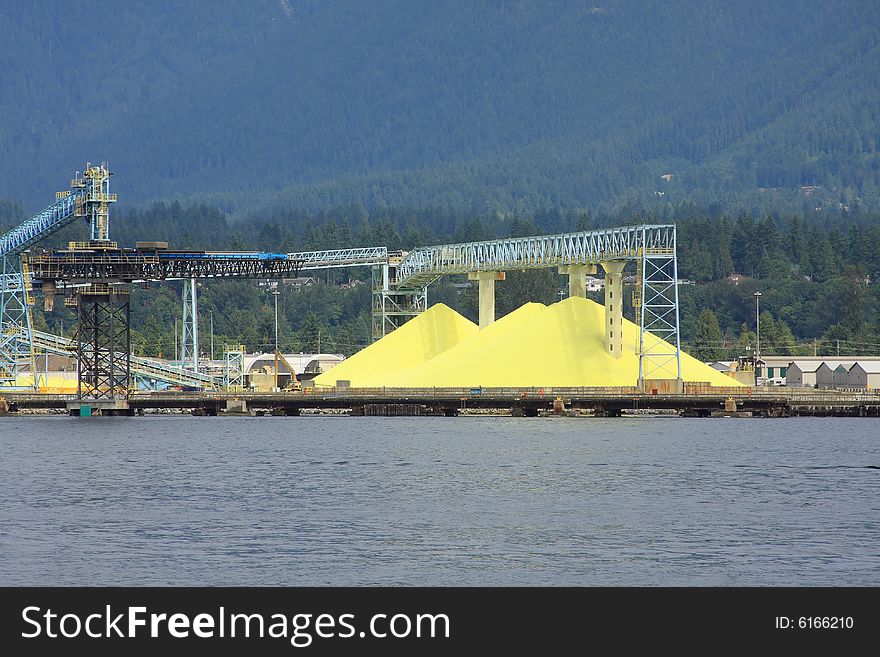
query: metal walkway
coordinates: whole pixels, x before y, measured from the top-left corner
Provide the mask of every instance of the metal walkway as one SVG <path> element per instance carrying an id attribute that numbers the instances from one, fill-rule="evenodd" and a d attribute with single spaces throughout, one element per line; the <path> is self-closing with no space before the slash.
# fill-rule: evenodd
<path id="1" fill-rule="evenodd" d="M 387 248 L 383 247 L 373 247 L 289 253 L 287 255 L 289 259 L 300 263 L 300 270 L 308 270 L 337 268 L 355 266 L 373 266 L 387 264 L 389 255 Z"/>

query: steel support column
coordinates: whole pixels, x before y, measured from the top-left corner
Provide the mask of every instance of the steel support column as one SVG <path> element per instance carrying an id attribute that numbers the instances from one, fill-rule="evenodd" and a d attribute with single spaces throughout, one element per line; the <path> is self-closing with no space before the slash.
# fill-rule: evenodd
<path id="1" fill-rule="evenodd" d="M 32 302 L 30 282 L 26 266 L 22 266 L 19 255 L 0 257 L 2 272 L 0 276 L 0 352 L 0 387 L 28 387 L 36 389 L 37 385 L 34 356 L 31 308 Z M 31 379 L 27 385 L 19 386 L 18 377 L 23 362 L 30 365 Z"/>
<path id="2" fill-rule="evenodd" d="M 131 380 L 130 355 L 130 303 L 128 291 L 121 290 L 102 285 L 94 285 L 79 291 L 77 302 L 78 325 L 77 330 L 78 395 L 79 399 L 100 400 L 128 399 Z"/>
<path id="3" fill-rule="evenodd" d="M 384 264 L 372 268 L 372 326 L 371 335 L 372 341 L 377 341 L 427 309 L 427 285 L 414 289 L 400 290 L 390 287 L 389 265 Z"/>
<path id="4" fill-rule="evenodd" d="M 197 288 L 195 279 L 191 278 L 183 281 L 182 302 L 181 354 L 181 369 L 197 372 L 199 367 L 198 316 Z"/>
<path id="5" fill-rule="evenodd" d="M 639 314 L 640 331 L 639 350 L 639 384 L 644 390 L 651 381 L 674 381 L 676 391 L 682 388 L 676 241 L 675 227 L 672 227 L 672 242 L 662 248 L 642 248 L 638 262 L 638 288 L 634 303 Z"/>

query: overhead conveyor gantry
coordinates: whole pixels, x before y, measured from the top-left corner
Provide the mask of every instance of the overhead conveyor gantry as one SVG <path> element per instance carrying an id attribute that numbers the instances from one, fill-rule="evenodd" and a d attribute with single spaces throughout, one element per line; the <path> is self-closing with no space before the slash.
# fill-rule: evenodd
<path id="1" fill-rule="evenodd" d="M 494 286 L 496 280 L 502 280 L 505 271 L 557 267 L 559 272 L 569 276 L 569 292 L 571 296 L 586 296 L 585 276 L 601 266 L 605 273 L 605 347 L 610 355 L 620 358 L 623 348 L 623 269 L 630 260 L 637 265 L 637 286 L 634 298 L 640 329 L 640 381 L 656 379 L 681 379 L 677 273 L 676 230 L 674 225 L 640 225 L 580 232 L 434 246 L 415 249 L 385 273 L 374 302 L 374 337 L 381 337 L 389 328 L 393 329 L 395 317 L 416 314 L 427 306 L 426 291 L 428 285 L 444 275 L 465 274 L 479 283 L 479 318 L 481 329 L 494 322 Z"/>
<path id="2" fill-rule="evenodd" d="M 300 252 L 285 254 L 292 260 L 300 262 L 300 271 L 361 266 L 379 266 L 387 263 L 389 255 L 387 248 L 383 247 L 372 247 Z"/>
<path id="3" fill-rule="evenodd" d="M 98 400 L 115 400 L 127 398 L 131 381 L 130 324 L 128 283 L 182 279 L 191 285 L 196 278 L 271 278 L 294 277 L 299 274 L 300 262 L 283 253 L 174 251 L 154 245 L 127 249 L 108 241 L 92 241 L 73 245 L 68 249 L 50 251 L 30 256 L 25 260 L 35 280 L 39 280 L 48 301 L 54 291 L 72 286 L 73 295 L 64 300 L 77 308 L 78 320 L 77 358 L 79 366 L 78 385 L 80 396 Z M 195 295 L 191 293 L 191 321 L 196 324 Z M 196 371 L 198 361 L 194 357 L 193 362 Z"/>
<path id="4" fill-rule="evenodd" d="M 69 191 L 58 193 L 55 204 L 0 237 L 3 270 L 0 279 L 0 308 L 3 328 L 0 338 L 0 384 L 14 382 L 17 364 L 28 353 L 33 357 L 34 338 L 30 320 L 31 278 L 39 281 L 49 298 L 58 286 L 86 285 L 74 295 L 88 304 L 91 315 L 84 325 L 92 326 L 94 335 L 81 351 L 89 355 L 98 371 L 119 352 L 122 336 L 113 325 L 105 332 L 99 314 L 117 321 L 128 313 L 125 284 L 138 281 L 184 279 L 190 283 L 197 278 L 295 278 L 301 271 L 370 265 L 373 273 L 373 336 L 376 340 L 427 308 L 427 286 L 445 274 L 464 274 L 480 283 L 480 327 L 494 322 L 494 285 L 507 271 L 553 267 L 569 277 L 570 296 L 585 296 L 585 277 L 601 266 L 605 273 L 606 351 L 617 358 L 622 354 L 623 269 L 630 260 L 636 263 L 637 287 L 633 296 L 640 329 L 640 380 L 659 379 L 681 380 L 677 277 L 676 233 L 674 225 L 642 225 L 581 232 L 424 247 L 405 253 L 389 253 L 386 246 L 290 253 L 176 251 L 159 248 L 118 249 L 108 238 L 108 205 L 117 199 L 109 191 L 109 170 L 87 165 L 85 174 L 76 176 Z M 73 245 L 71 249 L 25 256 L 25 250 L 79 217 L 89 219 L 92 241 Z M 87 375 L 97 377 L 115 387 L 117 379 L 103 371 Z M 197 313 L 193 308 L 191 322 L 197 323 Z M 132 358 L 126 352 L 126 368 Z"/>
<path id="5" fill-rule="evenodd" d="M 77 173 L 70 183 L 70 189 L 56 193 L 56 201 L 46 209 L 23 222 L 0 237 L 0 348 L 0 386 L 15 386 L 20 362 L 28 359 L 32 372 L 34 356 L 30 307 L 32 301 L 30 276 L 26 264 L 20 260 L 26 250 L 78 219 L 89 220 L 92 240 L 106 240 L 109 227 L 109 205 L 117 200 L 109 190 L 110 173 L 104 164 L 95 166 L 87 164 L 83 173 Z"/>

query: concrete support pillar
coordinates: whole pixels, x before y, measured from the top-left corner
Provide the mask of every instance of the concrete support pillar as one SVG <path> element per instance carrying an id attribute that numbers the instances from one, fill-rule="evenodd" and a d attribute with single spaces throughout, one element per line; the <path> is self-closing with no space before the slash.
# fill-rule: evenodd
<path id="1" fill-rule="evenodd" d="M 558 267 L 558 273 L 563 275 L 567 274 L 569 278 L 569 297 L 575 297 L 586 298 L 586 274 L 596 274 L 597 270 L 596 265 L 578 264 L 580 265 L 567 265 Z"/>
<path id="2" fill-rule="evenodd" d="M 623 337 L 623 273 L 626 261 L 602 261 L 601 264 L 605 272 L 605 344 L 606 352 L 619 359 L 622 355 Z"/>
<path id="3" fill-rule="evenodd" d="M 470 272 L 468 275 L 469 280 L 477 280 L 479 283 L 479 327 L 482 329 L 492 324 L 495 320 L 495 280 L 505 280 L 505 272 L 489 271 L 482 271 L 478 272 Z"/>

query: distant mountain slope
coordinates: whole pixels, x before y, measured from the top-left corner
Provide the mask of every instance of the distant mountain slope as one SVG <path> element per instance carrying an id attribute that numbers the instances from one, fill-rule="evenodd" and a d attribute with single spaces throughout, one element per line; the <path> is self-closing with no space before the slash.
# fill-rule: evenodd
<path id="1" fill-rule="evenodd" d="M 31 209 L 47 204 L 83 159 L 107 159 L 118 174 L 117 189 L 129 202 L 174 196 L 206 196 L 240 211 L 288 205 L 317 208 L 353 201 L 367 205 L 447 205 L 487 209 L 581 206 L 691 197 L 748 203 L 774 193 L 790 204 L 825 202 L 880 205 L 880 114 L 880 3 L 865 0 L 766 3 L 760 0 L 645 3 L 632 0 L 549 2 L 448 2 L 308 0 L 104 2 L 49 0 L 0 8 L 0 71 L 1 196 L 25 199 Z"/>

